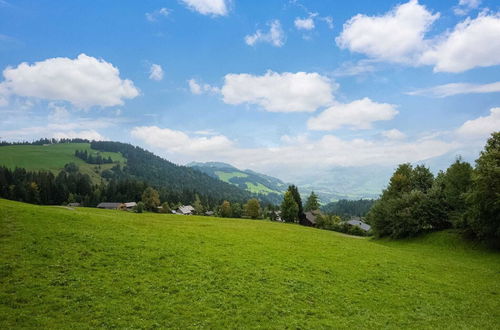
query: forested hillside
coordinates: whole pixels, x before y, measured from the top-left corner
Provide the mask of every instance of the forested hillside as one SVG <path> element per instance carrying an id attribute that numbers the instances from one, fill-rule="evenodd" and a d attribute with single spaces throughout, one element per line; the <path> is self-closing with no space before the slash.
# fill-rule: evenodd
<path id="1" fill-rule="evenodd" d="M 153 187 L 159 191 L 161 200 L 171 203 L 192 203 L 198 195 L 205 207 L 211 208 L 225 200 L 243 203 L 255 195 L 188 167 L 176 165 L 148 151 L 128 144 L 115 142 L 91 142 L 84 140 L 52 140 L 44 139 L 30 143 L 0 143 L 0 196 L 11 199 L 44 204 L 57 204 L 76 201 L 92 206 L 104 201 L 121 201 L 128 200 L 137 201 L 147 186 Z M 267 202 L 264 196 L 260 196 L 263 202 Z"/>

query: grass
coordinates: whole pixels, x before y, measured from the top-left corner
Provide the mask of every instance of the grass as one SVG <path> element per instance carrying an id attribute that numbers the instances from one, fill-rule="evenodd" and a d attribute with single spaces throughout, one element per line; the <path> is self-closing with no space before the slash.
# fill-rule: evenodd
<path id="1" fill-rule="evenodd" d="M 498 329 L 500 325 L 500 254 L 465 244 L 452 232 L 435 233 L 422 238 L 395 242 L 355 238 L 341 234 L 293 225 L 264 221 L 156 214 L 139 214 L 83 208 L 44 207 L 0 200 L 0 328 L 95 328 L 255 328 L 434 328 L 463 329 L 467 328 Z"/>
<path id="2" fill-rule="evenodd" d="M 276 191 L 273 190 L 267 187 L 260 183 L 255 184 L 255 183 L 250 182 L 246 182 L 247 190 L 253 193 L 259 193 L 263 194 L 276 193 L 280 194 L 280 192 Z"/>
<path id="3" fill-rule="evenodd" d="M 86 150 L 90 153 L 95 153 L 96 151 L 90 148 L 90 143 L 60 143 L 43 146 L 35 145 L 26 145 L 4 146 L 0 147 L 0 166 L 5 166 L 12 169 L 19 167 L 32 171 L 37 170 L 47 170 L 57 174 L 63 168 L 65 164 L 72 162 L 78 165 L 81 172 L 87 174 L 96 182 L 100 182 L 100 175 L 94 171 L 96 165 L 88 164 L 74 155 L 75 150 Z M 126 160 L 121 154 L 112 152 L 99 152 L 104 158 L 111 157 L 113 161 L 118 162 L 123 165 Z M 99 167 L 101 172 L 114 166 L 116 164 L 103 164 Z"/>
<path id="4" fill-rule="evenodd" d="M 216 171 L 215 173 L 218 177 L 221 180 L 227 183 L 231 183 L 229 180 L 234 177 L 248 177 L 248 175 L 244 173 L 240 172 L 230 172 Z"/>

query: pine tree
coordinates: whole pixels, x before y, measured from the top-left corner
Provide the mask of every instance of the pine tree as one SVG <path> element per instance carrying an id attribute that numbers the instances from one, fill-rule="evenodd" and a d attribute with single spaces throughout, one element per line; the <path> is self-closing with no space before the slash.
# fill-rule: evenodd
<path id="1" fill-rule="evenodd" d="M 318 210 L 320 206 L 318 199 L 318 196 L 312 191 L 306 202 L 304 209 L 307 213 L 307 211 L 311 211 Z"/>
<path id="2" fill-rule="evenodd" d="M 281 215 L 282 219 L 286 222 L 297 222 L 299 219 L 298 215 L 299 211 L 299 208 L 293 196 L 292 192 L 289 190 L 285 193 L 283 201 L 281 205 Z"/>

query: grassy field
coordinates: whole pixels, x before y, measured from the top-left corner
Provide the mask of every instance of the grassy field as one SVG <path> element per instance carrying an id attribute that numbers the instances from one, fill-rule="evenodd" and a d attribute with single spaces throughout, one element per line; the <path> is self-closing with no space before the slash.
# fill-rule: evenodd
<path id="1" fill-rule="evenodd" d="M 81 172 L 90 175 L 93 181 L 100 181 L 100 176 L 94 172 L 95 165 L 88 164 L 74 155 L 75 150 L 86 150 L 90 153 L 95 153 L 96 151 L 91 149 L 89 143 L 60 143 L 43 146 L 35 145 L 26 145 L 4 146 L 0 147 L 0 165 L 5 166 L 12 169 L 16 167 L 20 167 L 29 170 L 48 170 L 57 173 L 63 168 L 65 164 L 72 162 L 79 166 Z M 113 161 L 124 164 L 126 160 L 121 154 L 112 152 L 99 152 L 104 158 L 111 157 Z M 102 164 L 101 171 L 111 168 L 114 164 Z"/>
<path id="2" fill-rule="evenodd" d="M 264 221 L 156 214 L 139 214 L 83 208 L 44 207 L 0 200 L 0 329 L 45 327 L 68 328 L 112 327 L 127 328 L 333 328 L 436 328 L 463 329 L 467 328 L 498 329 L 500 325 L 500 254 L 466 244 L 455 233 L 447 231 L 433 234 L 415 240 L 393 241 L 378 241 L 293 225 Z"/>

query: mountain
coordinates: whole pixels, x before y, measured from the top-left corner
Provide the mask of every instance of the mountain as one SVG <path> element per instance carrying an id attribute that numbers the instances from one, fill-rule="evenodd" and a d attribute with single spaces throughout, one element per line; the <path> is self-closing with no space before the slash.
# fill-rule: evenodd
<path id="1" fill-rule="evenodd" d="M 275 204 L 281 203 L 283 194 L 286 190 L 288 185 L 279 179 L 247 169 L 245 170 L 241 170 L 229 164 L 220 162 L 193 162 L 186 165 L 196 170 L 205 174 L 236 186 L 249 192 L 268 199 Z"/>
<path id="2" fill-rule="evenodd" d="M 164 191 L 169 200 L 175 200 L 186 203 L 194 201 L 195 193 L 199 195 L 206 204 L 211 205 L 227 200 L 242 203 L 257 195 L 189 167 L 176 165 L 146 150 L 126 143 L 103 141 L 80 141 L 76 143 L 72 140 L 68 142 L 40 144 L 35 143 L 15 145 L 6 145 L 0 146 L 0 165 L 13 169 L 17 167 L 24 168 L 29 171 L 36 171 L 45 170 L 57 174 L 69 163 L 75 163 L 82 174 L 88 174 L 94 184 L 104 183 L 128 179 L 139 180 Z M 82 150 L 88 153 L 112 158 L 113 164 L 89 164 L 74 155 L 76 150 Z M 260 195 L 262 202 L 268 202 L 265 195 Z"/>

